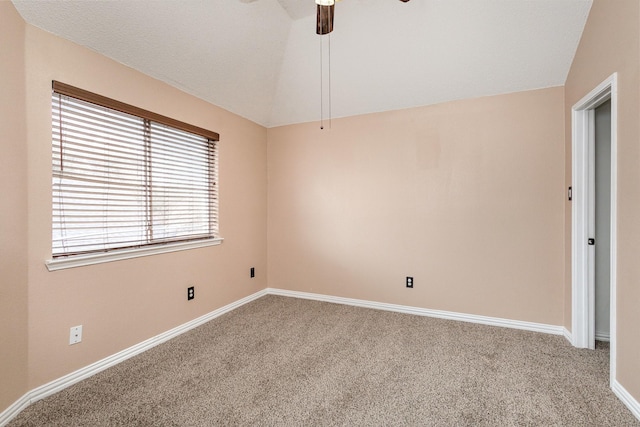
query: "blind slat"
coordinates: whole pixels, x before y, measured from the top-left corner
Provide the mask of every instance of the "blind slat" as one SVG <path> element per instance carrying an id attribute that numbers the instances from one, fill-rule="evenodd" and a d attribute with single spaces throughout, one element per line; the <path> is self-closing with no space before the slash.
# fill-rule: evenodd
<path id="1" fill-rule="evenodd" d="M 52 251 L 54 257 L 67 256 L 214 237 L 217 232 L 218 222 L 217 168 L 217 133 L 215 140 L 142 117 L 120 109 L 91 103 L 82 95 L 79 100 L 62 85 L 61 93 L 54 91 L 52 96 L 53 186 Z"/>

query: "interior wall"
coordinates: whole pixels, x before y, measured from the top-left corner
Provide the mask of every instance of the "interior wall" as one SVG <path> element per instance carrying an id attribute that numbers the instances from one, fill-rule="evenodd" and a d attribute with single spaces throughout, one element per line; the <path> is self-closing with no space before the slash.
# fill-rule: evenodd
<path id="1" fill-rule="evenodd" d="M 26 27 L 26 99 L 28 138 L 28 201 L 29 347 L 29 390 L 34 388 L 265 288 L 266 284 L 266 132 L 265 128 L 187 94 L 87 49 L 31 26 Z M 225 241 L 221 245 L 50 272 L 44 267 L 51 254 L 51 80 L 56 80 L 217 132 L 221 135 L 219 148 L 220 232 Z M 69 328 L 76 325 L 83 325 L 82 343 L 69 346 Z M 186 289 L 195 285 L 195 299 L 187 302 Z M 251 267 L 256 267 L 256 277 L 251 279 L 249 273 Z"/>
<path id="2" fill-rule="evenodd" d="M 552 324 L 571 324 L 570 230 L 571 210 L 561 183 L 571 185 L 570 107 L 614 71 L 619 73 L 618 140 L 618 380 L 640 401 L 640 343 L 634 328 L 640 321 L 636 308 L 640 298 L 640 267 L 635 260 L 640 248 L 640 146 L 640 83 L 640 6 L 636 0 L 595 1 L 564 90 L 555 88 L 334 120 L 331 129 L 320 130 L 316 122 L 268 130 L 90 51 L 25 24 L 9 2 L 0 2 L 0 135 L 0 170 L 3 201 L 0 208 L 0 411 L 31 389 L 263 288 L 268 286 Z M 50 257 L 51 175 L 50 80 L 61 81 L 220 132 L 221 232 L 226 241 L 219 246 L 48 273 L 43 262 Z M 69 326 L 84 324 L 83 343 L 68 346 Z M 196 299 L 188 303 L 184 296 L 187 285 L 196 285 Z M 404 288 L 404 276 L 415 276 L 415 289 Z M 248 267 L 256 267 L 257 277 L 249 280 Z"/>
<path id="3" fill-rule="evenodd" d="M 618 72 L 617 162 L 618 166 L 617 245 L 617 380 L 640 402 L 640 372 L 637 367 L 640 356 L 640 341 L 636 328 L 640 321 L 640 312 L 637 308 L 640 302 L 640 264 L 636 261 L 640 250 L 640 169 L 637 162 L 640 157 L 640 75 L 640 3 L 636 0 L 594 0 L 593 5 L 565 85 L 565 116 L 566 120 L 565 155 L 566 166 L 565 180 L 567 187 L 571 182 L 571 107 L 613 73 Z M 565 324 L 570 330 L 571 322 L 571 205 L 566 202 L 565 207 L 565 262 L 567 269 L 565 284 Z"/>
<path id="4" fill-rule="evenodd" d="M 0 194 L 2 198 L 0 205 L 0 413 L 27 392 L 28 327 L 27 274 L 27 224 L 26 220 L 27 208 L 27 161 L 25 111 L 24 44 L 25 24 L 11 2 L 0 2 L 0 87 Z"/>
<path id="5" fill-rule="evenodd" d="M 268 129 L 268 282 L 271 287 L 548 324 L 561 325 L 563 321 L 564 122 L 563 118 L 564 96 L 562 87 L 461 101 L 404 110 L 337 119 L 321 131 L 317 122 Z M 405 276 L 414 276 L 414 289 L 405 288 Z"/>

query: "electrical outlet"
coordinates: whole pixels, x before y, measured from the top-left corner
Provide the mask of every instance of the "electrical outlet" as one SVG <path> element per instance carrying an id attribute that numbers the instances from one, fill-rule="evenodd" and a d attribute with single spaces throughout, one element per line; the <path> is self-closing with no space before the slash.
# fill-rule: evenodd
<path id="1" fill-rule="evenodd" d="M 80 326 L 75 326 L 70 328 L 70 332 L 69 345 L 80 343 L 82 339 L 82 325 L 78 325 Z"/>
<path id="2" fill-rule="evenodd" d="M 409 288 L 413 288 L 413 277 L 406 276 L 406 287 Z"/>
<path id="3" fill-rule="evenodd" d="M 187 292 L 187 300 L 193 300 L 195 296 L 194 286 L 190 286 L 192 287 L 188 287 Z"/>
<path id="4" fill-rule="evenodd" d="M 256 268 L 252 267 L 250 269 L 250 277 L 253 278 L 255 277 L 255 269 Z"/>

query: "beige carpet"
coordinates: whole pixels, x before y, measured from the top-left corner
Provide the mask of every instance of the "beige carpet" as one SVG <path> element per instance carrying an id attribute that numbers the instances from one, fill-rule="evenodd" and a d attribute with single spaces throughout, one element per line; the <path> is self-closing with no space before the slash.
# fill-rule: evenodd
<path id="1" fill-rule="evenodd" d="M 563 337 L 268 295 L 28 407 L 9 426 L 212 426 L 219 425 L 308 426 L 318 425 L 367 426 L 640 426 L 640 424 L 608 388 L 608 348 L 601 346 L 595 351 L 573 349 Z"/>

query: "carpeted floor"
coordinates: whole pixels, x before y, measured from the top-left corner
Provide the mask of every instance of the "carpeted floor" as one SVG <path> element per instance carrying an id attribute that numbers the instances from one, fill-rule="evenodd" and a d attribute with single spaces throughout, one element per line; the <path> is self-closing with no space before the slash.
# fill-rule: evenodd
<path id="1" fill-rule="evenodd" d="M 8 426 L 205 426 L 226 425 L 301 426 L 640 426 L 640 424 L 608 388 L 609 351 L 605 344 L 594 351 L 573 349 L 564 337 L 268 295 L 28 407 Z"/>

